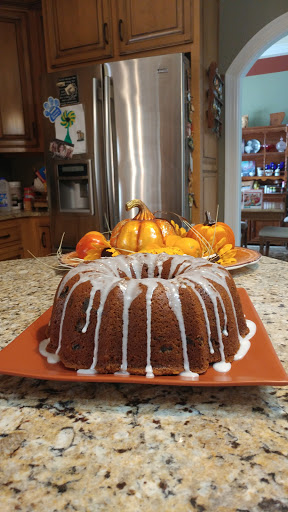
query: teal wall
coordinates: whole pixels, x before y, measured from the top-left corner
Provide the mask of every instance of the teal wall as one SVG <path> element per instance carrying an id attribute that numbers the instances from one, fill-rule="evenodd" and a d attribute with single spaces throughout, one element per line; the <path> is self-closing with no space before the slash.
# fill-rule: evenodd
<path id="1" fill-rule="evenodd" d="M 248 114 L 249 118 L 248 126 L 265 126 L 270 125 L 270 113 L 285 112 L 285 117 L 282 123 L 287 125 L 288 121 L 288 71 L 275 73 L 258 75 L 245 77 L 242 81 L 242 115 Z"/>

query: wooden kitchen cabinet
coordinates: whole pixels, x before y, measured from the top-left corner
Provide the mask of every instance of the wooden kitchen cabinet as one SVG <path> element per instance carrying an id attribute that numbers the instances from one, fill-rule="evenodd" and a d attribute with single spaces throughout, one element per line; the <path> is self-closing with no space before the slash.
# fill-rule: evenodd
<path id="1" fill-rule="evenodd" d="M 118 41 L 120 55 L 182 44 L 192 41 L 192 2 L 189 0 L 133 0 L 118 0 L 117 4 L 118 12 L 118 37 L 114 39 Z"/>
<path id="2" fill-rule="evenodd" d="M 191 142 L 188 147 L 195 146 L 191 156 L 189 178 L 189 196 L 191 208 L 190 223 L 203 222 L 205 209 L 210 211 L 212 216 L 216 217 L 217 205 L 222 202 L 218 195 L 219 186 L 218 181 L 218 139 L 214 132 L 209 128 L 207 119 L 209 82 L 208 71 L 211 63 L 218 63 L 219 9 L 219 0 L 133 0 L 46 0 L 42 0 L 47 66 L 48 71 L 63 70 L 96 62 L 118 61 L 124 59 L 179 52 L 188 54 L 191 64 L 191 103 L 189 113 L 191 120 Z"/>
<path id="3" fill-rule="evenodd" d="M 112 24 L 110 0 L 72 0 L 42 0 L 42 4 L 48 71 L 54 70 L 55 68 L 72 67 L 81 63 L 87 63 L 112 56 L 113 54 L 113 43 Z"/>
<path id="4" fill-rule="evenodd" d="M 0 261 L 21 258 L 26 258 L 46 256 L 51 254 L 50 221 L 50 217 L 48 216 L 32 217 L 25 217 L 16 219 L 2 220 L 0 222 Z"/>
<path id="5" fill-rule="evenodd" d="M 50 222 L 50 219 L 47 215 L 42 217 L 29 217 L 21 219 L 21 229 L 23 252 L 23 258 L 32 258 L 31 254 L 37 257 L 46 256 L 51 254 Z"/>
<path id="6" fill-rule="evenodd" d="M 21 235 L 21 231 L 20 224 L 18 219 L 14 219 L 10 220 L 5 220 L 0 222 L 0 261 L 12 259 L 23 258 L 23 253 Z"/>
<path id="7" fill-rule="evenodd" d="M 30 10 L 27 5 L 22 7 L 13 7 L 6 3 L 0 6 L 0 113 L 0 152 L 24 152 L 42 150 L 41 140 L 40 114 L 38 108 L 40 100 L 40 80 L 41 66 L 39 61 L 40 57 L 41 45 L 38 38 L 39 28 L 40 10 Z"/>
<path id="8" fill-rule="evenodd" d="M 77 65 L 97 61 L 105 61 L 111 58 L 116 59 L 123 55 L 132 55 L 140 52 L 188 43 L 192 41 L 192 14 L 193 0 L 84 0 L 42 0 L 47 63 L 48 71 L 63 69 Z"/>

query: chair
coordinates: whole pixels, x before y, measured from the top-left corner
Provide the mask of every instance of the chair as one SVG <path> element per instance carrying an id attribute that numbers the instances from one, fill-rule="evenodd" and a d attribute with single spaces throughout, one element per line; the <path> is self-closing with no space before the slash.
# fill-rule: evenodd
<path id="1" fill-rule="evenodd" d="M 264 244 L 266 248 L 265 255 L 268 256 L 269 254 L 269 250 L 271 242 L 272 243 L 280 244 L 284 244 L 288 245 L 288 227 L 266 226 L 259 231 L 260 251 L 261 254 L 264 254 Z"/>

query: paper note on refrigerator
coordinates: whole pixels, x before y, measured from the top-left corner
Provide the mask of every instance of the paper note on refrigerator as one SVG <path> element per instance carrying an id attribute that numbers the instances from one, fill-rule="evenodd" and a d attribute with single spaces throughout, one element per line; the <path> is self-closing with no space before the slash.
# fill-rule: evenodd
<path id="1" fill-rule="evenodd" d="M 61 115 L 56 119 L 55 124 L 56 139 L 64 141 L 70 144 L 74 144 L 74 148 L 73 155 L 77 154 L 86 153 L 86 140 L 85 117 L 84 109 L 82 104 L 78 104 L 69 106 L 61 107 Z"/>

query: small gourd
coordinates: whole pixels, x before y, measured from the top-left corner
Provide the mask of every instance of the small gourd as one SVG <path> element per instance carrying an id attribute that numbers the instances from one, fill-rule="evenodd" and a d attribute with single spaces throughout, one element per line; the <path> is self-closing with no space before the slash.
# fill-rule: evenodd
<path id="1" fill-rule="evenodd" d="M 183 237 L 176 235 L 169 235 L 166 240 L 166 244 L 172 247 L 176 247 L 182 250 L 184 254 L 186 254 L 195 257 L 201 257 L 202 253 L 202 251 L 200 245 L 198 241 L 191 238 Z"/>
<path id="2" fill-rule="evenodd" d="M 82 259 L 86 258 L 89 251 L 93 250 L 95 256 L 93 259 L 100 258 L 103 250 L 111 246 L 102 233 L 95 231 L 90 231 L 83 236 L 76 245 L 76 249 L 77 257 Z M 97 253 L 99 255 L 96 257 Z"/>

